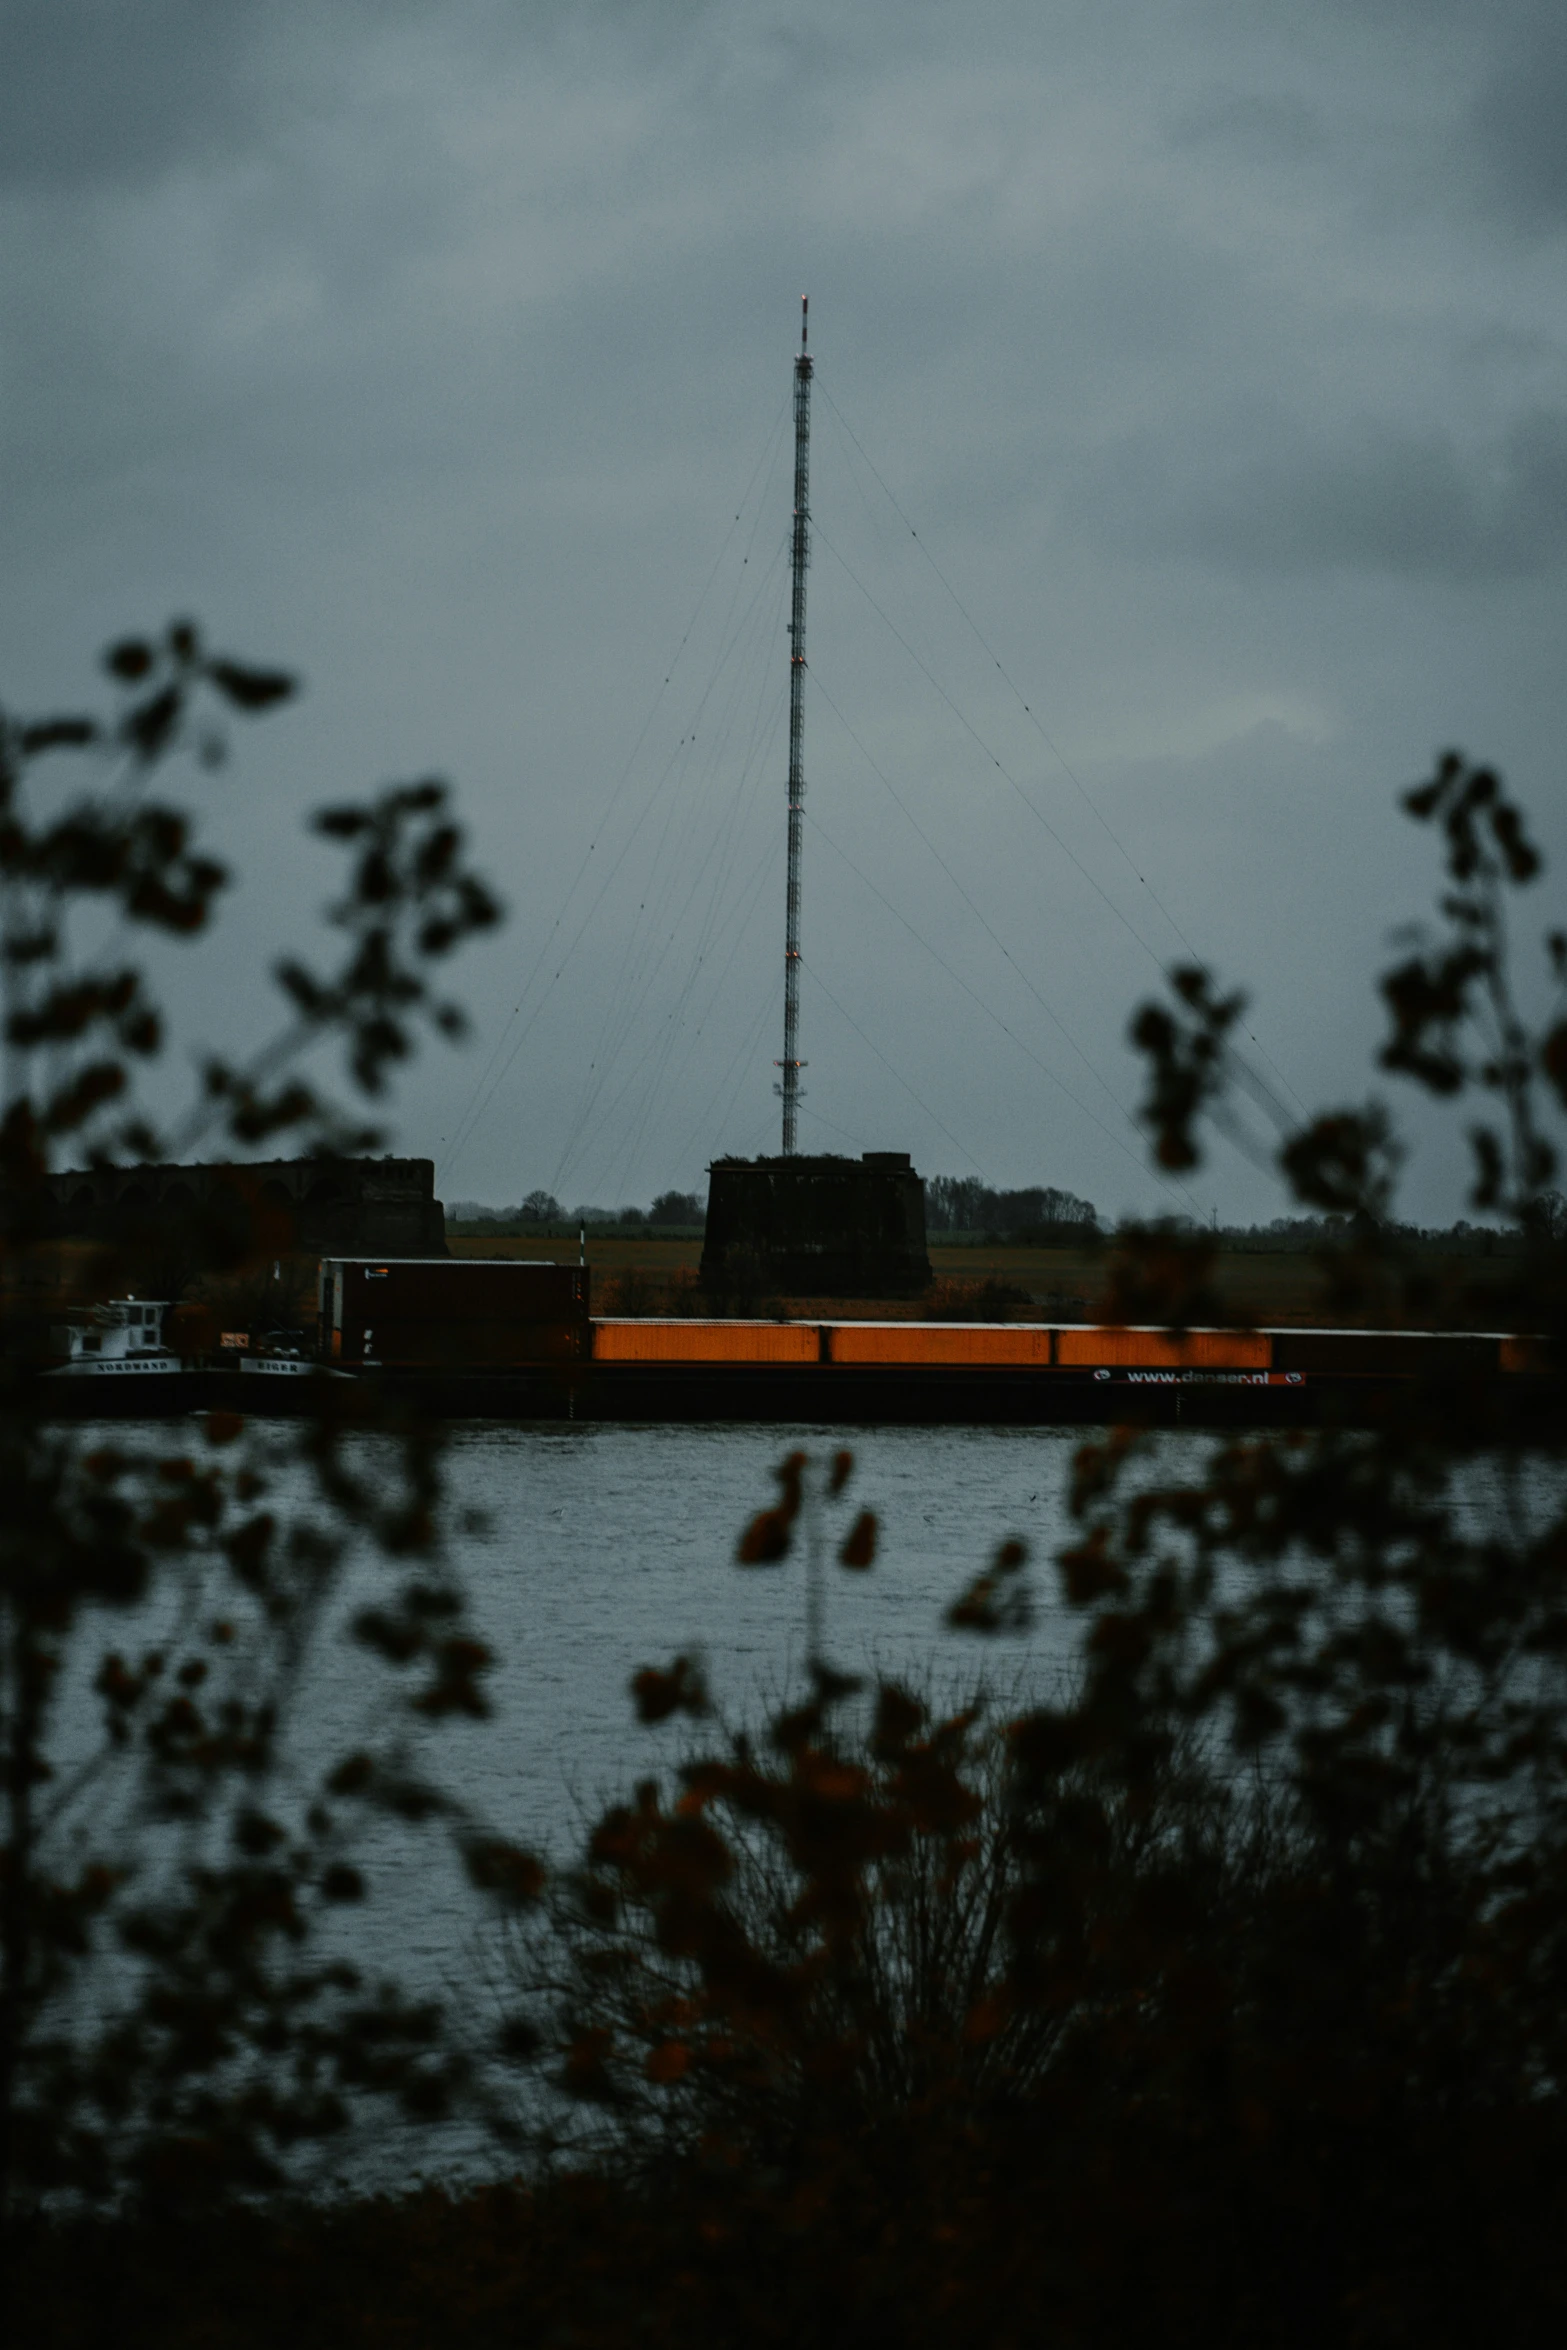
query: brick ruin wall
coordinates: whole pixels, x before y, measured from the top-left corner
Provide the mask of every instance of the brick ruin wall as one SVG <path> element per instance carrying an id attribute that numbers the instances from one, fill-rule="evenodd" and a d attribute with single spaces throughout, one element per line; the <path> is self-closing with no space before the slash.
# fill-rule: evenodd
<path id="1" fill-rule="evenodd" d="M 177 1232 L 182 1219 L 250 1205 L 276 1210 L 296 1252 L 406 1257 L 446 1255 L 444 1208 L 434 1193 L 434 1162 L 424 1158 L 354 1159 L 195 1165 L 160 1164 L 60 1172 L 47 1179 L 54 1204 L 54 1237 L 115 1242 L 130 1236 Z"/>

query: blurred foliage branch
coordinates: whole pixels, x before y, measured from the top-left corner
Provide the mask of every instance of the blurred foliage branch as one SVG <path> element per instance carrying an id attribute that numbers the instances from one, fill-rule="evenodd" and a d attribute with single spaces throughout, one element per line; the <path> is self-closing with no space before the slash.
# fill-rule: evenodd
<path id="1" fill-rule="evenodd" d="M 443 1548 L 444 1495 L 438 1437 L 323 1379 L 308 1382 L 308 1409 L 284 1432 L 213 1411 L 199 1433 L 52 1425 L 15 1347 L 0 1354 L 0 2268 L 38 2207 L 186 2208 L 278 2186 L 375 2106 L 426 2121 L 478 2086 L 436 2003 L 367 1968 L 339 1921 L 374 1891 L 365 1850 L 385 1854 L 389 1832 L 438 1827 L 476 1890 L 502 1908 L 534 1898 L 538 1864 L 491 1832 L 429 1772 L 428 1735 L 444 1718 L 484 1715 L 488 1651 L 473 1634 Z M 0 1301 L 14 1314 L 19 1270 L 51 1230 L 50 1168 L 145 1159 L 203 1138 L 240 1153 L 280 1135 L 307 1155 L 369 1140 L 342 1101 L 381 1094 L 423 1025 L 455 1035 L 461 1014 L 432 988 L 436 970 L 499 911 L 469 863 L 445 785 L 427 780 L 324 811 L 314 829 L 350 851 L 351 869 L 329 918 L 344 951 L 324 972 L 282 964 L 283 1026 L 243 1064 L 210 1060 L 188 1116 L 161 1131 L 137 1096 L 141 1077 L 168 1045 L 167 1023 L 126 943 L 136 928 L 179 942 L 207 931 L 229 877 L 160 780 L 178 754 L 221 768 L 230 726 L 286 703 L 295 680 L 208 649 L 195 625 L 179 620 L 158 637 L 124 639 L 104 657 L 117 705 L 107 716 L 0 717 Z M 294 1741 L 301 1692 L 335 1629 L 391 1684 L 369 1707 L 375 1734 L 325 1757 Z M 193 1234 L 225 1272 L 278 1244 L 260 1213 L 253 1229 Z M 298 1067 L 302 1054 L 340 1045 L 348 1082 L 323 1094 Z M 96 1280 L 109 1287 L 136 1270 L 112 1249 L 98 1252 Z"/>

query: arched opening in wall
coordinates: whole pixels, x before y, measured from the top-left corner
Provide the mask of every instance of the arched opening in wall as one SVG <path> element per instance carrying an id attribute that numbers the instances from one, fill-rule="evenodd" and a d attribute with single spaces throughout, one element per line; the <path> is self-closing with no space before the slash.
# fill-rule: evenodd
<path id="1" fill-rule="evenodd" d="M 339 1174 L 325 1173 L 317 1176 L 304 1192 L 298 1209 L 301 1240 L 308 1246 L 329 1250 L 351 1245 L 357 1226 L 356 1210 L 358 1202 L 356 1190 Z"/>
<path id="2" fill-rule="evenodd" d="M 93 1229 L 108 1236 L 119 1246 L 141 1246 L 150 1228 L 154 1211 L 151 1192 L 145 1184 L 132 1181 L 114 1192 L 106 1203 L 95 1211 L 92 1221 Z"/>
<path id="3" fill-rule="evenodd" d="M 266 1252 L 278 1256 L 288 1253 L 300 1244 L 298 1201 L 288 1183 L 275 1174 L 265 1179 L 260 1187 L 260 1202 L 263 1212 L 262 1230 L 258 1235 Z"/>

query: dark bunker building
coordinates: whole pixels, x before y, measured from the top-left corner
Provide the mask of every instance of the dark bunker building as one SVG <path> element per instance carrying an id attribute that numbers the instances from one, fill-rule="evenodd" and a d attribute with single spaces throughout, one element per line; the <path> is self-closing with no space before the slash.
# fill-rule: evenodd
<path id="1" fill-rule="evenodd" d="M 922 1295 L 932 1279 L 927 1250 L 923 1185 L 906 1152 L 869 1152 L 858 1160 L 832 1155 L 716 1159 L 711 1166 L 701 1276 L 705 1288 L 717 1295 L 748 1289 L 795 1297 L 908 1299 Z"/>

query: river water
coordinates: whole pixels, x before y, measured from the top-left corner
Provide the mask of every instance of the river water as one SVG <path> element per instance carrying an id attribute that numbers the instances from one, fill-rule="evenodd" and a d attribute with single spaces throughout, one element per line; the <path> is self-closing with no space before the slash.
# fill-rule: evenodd
<path id="1" fill-rule="evenodd" d="M 768 1570 L 736 1565 L 736 1539 L 753 1512 L 778 1498 L 771 1468 L 796 1447 L 822 1467 L 843 1444 L 855 1453 L 855 1472 L 841 1501 L 823 1508 L 826 1652 L 838 1666 L 956 1683 L 983 1666 L 1002 1681 L 1057 1665 L 1073 1635 L 1058 1602 L 1048 1557 L 1066 1533 L 1065 1489 L 1079 1432 L 1054 1430 L 587 1427 L 537 1429 L 476 1425 L 457 1432 L 448 1458 L 453 1494 L 485 1521 L 453 1545 L 477 1626 L 498 1654 L 492 1722 L 462 1739 L 464 1782 L 496 1817 L 533 1821 L 551 1843 L 572 1829 L 580 1803 L 620 1790 L 667 1755 L 680 1733 L 637 1726 L 627 1684 L 641 1665 L 697 1652 L 725 1717 L 752 1716 L 800 1671 L 805 1643 L 805 1567 L 800 1555 Z M 1032 1633 L 980 1643 L 944 1628 L 944 1610 L 1006 1537 L 1029 1541 L 1038 1609 Z M 877 1562 L 864 1574 L 834 1564 L 837 1543 L 859 1507 L 875 1511 L 880 1529 Z"/>
<path id="2" fill-rule="evenodd" d="M 950 1695 L 982 1676 L 1007 1699 L 1054 1691 L 1071 1671 L 1081 1622 L 1062 1602 L 1052 1558 L 1071 1533 L 1066 1493 L 1082 1430 L 1046 1429 L 570 1425 L 459 1424 L 447 1450 L 451 1562 L 467 1597 L 472 1625 L 494 1654 L 487 1721 L 445 1720 L 429 1738 L 429 1767 L 498 1830 L 560 1859 L 580 1843 L 585 1819 L 647 1774 L 668 1771 L 691 1736 L 690 1724 L 639 1725 L 628 1687 L 639 1667 L 695 1655 L 725 1722 L 757 1721 L 786 1688 L 800 1689 L 806 1642 L 806 1574 L 800 1550 L 779 1566 L 750 1570 L 735 1563 L 736 1539 L 753 1513 L 778 1498 L 771 1470 L 795 1448 L 807 1453 L 817 1479 L 840 1446 L 852 1449 L 856 1467 L 842 1500 L 822 1504 L 826 1654 L 840 1669 L 902 1677 Z M 368 1599 L 386 1599 L 403 1575 L 396 1563 L 362 1554 L 351 1562 L 334 1620 L 323 1629 L 293 1712 L 293 1781 L 300 1787 L 349 1747 L 387 1729 L 386 1669 L 337 1634 Z M 1028 1631 L 979 1640 L 946 1627 L 948 1606 L 1010 1536 L 1027 1543 L 1033 1620 Z M 252 1432 L 273 1463 L 270 1504 L 302 1503 L 308 1490 L 284 1423 Z M 848 1572 L 833 1562 L 843 1532 L 861 1507 L 879 1519 L 878 1557 L 869 1572 Z M 1197 1474 L 1210 1437 L 1166 1431 L 1148 1442 L 1151 1468 Z M 98 1719 L 87 1676 L 100 1650 L 88 1639 L 65 1725 L 68 1744 L 81 1752 Z M 1490 1463 L 1470 1462 L 1461 1474 L 1464 1507 L 1492 1515 L 1506 1503 L 1505 1481 Z M 137 1647 L 168 1632 L 113 1616 L 102 1627 L 104 1645 Z M 442 1921 L 421 1909 L 418 1936 L 432 1962 Z M 1560 1493 L 1552 1470 L 1537 1501 Z M 167 1451 L 170 1435 L 160 1430 L 147 1447 Z"/>
<path id="3" fill-rule="evenodd" d="M 839 1668 L 904 1677 L 941 1695 L 967 1692 L 981 1673 L 1009 1698 L 1057 1682 L 1076 1630 L 1059 1603 L 1049 1556 L 1067 1532 L 1065 1492 L 1080 1431 L 468 1424 L 453 1429 L 446 1458 L 451 1563 L 466 1594 L 471 1624 L 493 1652 L 488 1720 L 446 1719 L 421 1734 L 413 1759 L 479 1822 L 560 1862 L 579 1852 L 588 1822 L 642 1777 L 670 1774 L 694 1738 L 721 1735 L 721 1724 L 639 1724 L 628 1686 L 642 1665 L 699 1657 L 724 1725 L 758 1721 L 786 1689 L 802 1687 L 806 1615 L 805 1547 L 776 1567 L 746 1570 L 735 1562 L 736 1539 L 752 1515 L 778 1498 L 772 1469 L 799 1448 L 818 1496 L 827 1655 Z M 423 1829 L 372 1826 L 357 1849 L 372 1888 L 369 1907 L 335 1912 L 327 1935 L 370 1974 L 440 2000 L 480 2042 L 500 2012 L 499 1947 L 439 1826 Z M 408 1717 L 389 1703 L 388 1669 L 346 1635 L 357 1610 L 390 1597 L 407 1570 L 364 1549 L 352 1557 L 293 1690 L 278 1784 L 262 1800 L 297 1817 L 326 1770 L 357 1745 L 382 1743 Z M 55 1758 L 63 1782 L 99 1746 L 101 1713 L 91 1682 L 103 1652 L 168 1651 L 171 1672 L 194 1629 L 219 1612 L 243 1618 L 244 1600 L 174 1569 L 144 1605 L 82 1626 L 57 1708 Z M 189 1855 L 183 1829 L 159 1829 L 136 1810 L 133 1780 L 96 1782 L 63 1833 L 80 1863 L 109 1851 L 139 1857 L 138 1885 Z M 946 1608 L 1010 1536 L 1029 1543 L 1036 1611 L 1030 1631 L 978 1642 L 944 1626 Z M 485 2165 L 484 2142 L 456 2124 L 431 2136 L 383 2128 L 370 2144 L 339 2149 L 349 2183 L 386 2182 L 428 2165 L 446 2173 Z M 280 1517 L 309 1516 L 311 1488 L 286 1423 L 253 1424 L 246 1439 Z M 195 1428 L 126 1429 L 80 1430 L 84 1451 L 101 1441 L 150 1458 L 205 1448 Z M 834 1562 L 844 1532 L 862 1507 L 879 1519 L 878 1557 L 867 1573 Z M 83 2016 L 114 1991 L 120 1972 L 111 1956 L 79 1984 Z M 847 1445 L 856 1468 L 838 1501 L 822 1496 L 828 1462 Z M 359 1466 L 376 1469 L 376 1440 L 367 1440 Z"/>
<path id="4" fill-rule="evenodd" d="M 493 1653 L 488 1720 L 446 1719 L 420 1741 L 419 1764 L 495 1830 L 561 1860 L 580 1846 L 585 1820 L 644 1776 L 669 1770 L 691 1733 L 685 1721 L 650 1729 L 637 1722 L 629 1684 L 639 1668 L 685 1655 L 699 1659 L 723 1723 L 755 1722 L 785 1689 L 801 1689 L 807 1636 L 804 1545 L 777 1567 L 746 1569 L 735 1563 L 736 1539 L 752 1515 L 779 1497 L 772 1469 L 795 1449 L 809 1456 L 809 1488 L 820 1493 L 832 1456 L 847 1445 L 856 1467 L 839 1500 L 819 1499 L 826 1654 L 840 1669 L 900 1676 L 948 1693 L 984 1674 L 1005 1691 L 1055 1678 L 1076 1634 L 1058 1599 L 1049 1557 L 1066 1532 L 1065 1490 L 1079 1431 L 576 1425 L 460 1424 L 446 1452 L 448 1560 L 466 1597 L 471 1625 Z M 400 1715 L 388 1709 L 387 1668 L 346 1635 L 363 1606 L 389 1600 L 407 1571 L 364 1546 L 349 1558 L 341 1587 L 295 1685 L 286 1737 L 287 1783 L 299 1797 L 357 1744 L 381 1745 Z M 91 1681 L 104 1651 L 169 1650 L 172 1672 L 193 1625 L 245 1609 L 234 1590 L 198 1590 L 199 1575 L 173 1569 L 146 1604 L 82 1627 L 56 1713 L 57 1762 L 66 1776 L 99 1744 L 101 1712 Z M 425 1845 L 377 1836 L 377 1864 L 420 1977 L 440 1972 L 462 1902 L 455 1886 L 432 1898 L 436 1870 Z M 1012 1535 L 1029 1543 L 1037 1607 L 1031 1631 L 979 1642 L 945 1628 L 945 1609 Z M 311 1487 L 287 1423 L 253 1423 L 247 1441 L 268 1482 L 264 1503 L 287 1521 L 311 1516 Z M 127 1429 L 80 1430 L 84 1451 L 100 1441 L 155 1460 L 201 1439 L 186 1428 Z M 863 1507 L 879 1519 L 878 1557 L 867 1573 L 834 1563 L 844 1531 Z M 96 1788 L 82 1830 L 100 1837 L 107 1821 Z M 359 1466 L 376 1472 L 378 1440 L 366 1439 Z"/>
<path id="5" fill-rule="evenodd" d="M 1061 1603 L 1052 1557 L 1070 1535 L 1067 1493 L 1079 1429 L 541 1426 L 471 1423 L 453 1430 L 446 1463 L 453 1529 L 450 1551 L 476 1630 L 493 1651 L 490 1718 L 441 1722 L 428 1734 L 426 1767 L 486 1825 L 559 1861 L 579 1850 L 588 1821 L 642 1777 L 669 1773 L 704 1726 L 638 1724 L 628 1688 L 635 1671 L 683 1653 L 698 1657 L 725 1722 L 757 1722 L 785 1689 L 801 1687 L 807 1580 L 799 1553 L 774 1568 L 744 1569 L 735 1562 L 736 1537 L 751 1516 L 778 1496 L 771 1470 L 793 1449 L 809 1454 L 817 1480 L 840 1446 L 854 1451 L 855 1472 L 841 1501 L 822 1504 L 827 1656 L 840 1668 L 894 1676 L 956 1696 L 982 1675 L 1006 1702 L 1054 1691 L 1072 1670 L 1081 1621 Z M 476 2022 L 495 1989 L 495 1950 L 444 1838 L 395 1828 L 369 1837 L 372 1908 L 340 1914 L 354 1955 Z M 352 1613 L 402 1580 L 397 1565 L 364 1554 L 351 1560 L 338 1603 L 296 1692 L 285 1777 L 300 1796 L 338 1756 L 388 1728 L 386 1669 L 341 1635 Z M 978 1642 L 945 1626 L 946 1608 L 1010 1536 L 1028 1543 L 1033 1620 L 1029 1630 Z M 100 1648 L 84 1641 L 74 1691 L 65 1694 L 60 1726 L 79 1751 L 96 1731 L 88 1677 Z M 302 1504 L 309 1488 L 278 1424 L 251 1437 L 272 1458 L 273 1500 Z M 858 1574 L 833 1563 L 844 1530 L 860 1507 L 876 1512 L 881 1533 L 875 1566 Z M 1484 1519 L 1513 1508 L 1505 1476 L 1484 1462 L 1463 1469 L 1464 1504 Z M 1168 1432 L 1150 1441 L 1152 1466 L 1198 1475 L 1209 1437 Z M 155 1601 L 138 1623 L 109 1619 L 104 1645 L 165 1638 Z M 1562 1476 L 1551 1468 L 1534 1501 L 1560 1503 Z M 453 2140 L 436 2155 L 441 2165 L 480 2157 Z M 84 1825 L 97 1846 L 110 1825 L 102 1811 Z M 148 1450 L 168 1451 L 169 1433 L 145 1434 Z"/>

